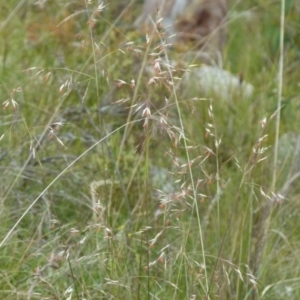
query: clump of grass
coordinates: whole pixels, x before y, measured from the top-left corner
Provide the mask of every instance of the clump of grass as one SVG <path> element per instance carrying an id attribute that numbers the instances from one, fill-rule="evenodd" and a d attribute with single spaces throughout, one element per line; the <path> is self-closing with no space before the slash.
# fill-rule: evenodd
<path id="1" fill-rule="evenodd" d="M 289 157 L 279 158 L 284 149 L 273 155 L 273 149 L 282 146 L 278 115 L 282 111 L 282 130 L 292 131 L 297 129 L 285 115 L 296 107 L 296 86 L 286 87 L 284 82 L 299 78 L 290 59 L 297 46 L 281 39 L 281 84 L 278 91 L 271 90 L 278 87 L 274 78 L 278 68 L 277 58 L 272 51 L 262 52 L 272 42 L 258 30 L 262 27 L 277 30 L 267 18 L 251 27 L 240 19 L 229 19 L 229 32 L 236 40 L 229 38 L 223 65 L 237 73 L 241 71 L 247 80 L 255 85 L 256 93 L 249 99 L 241 99 L 238 93 L 229 98 L 214 93 L 201 95 L 194 82 L 181 82 L 188 65 L 198 63 L 183 61 L 180 49 L 168 44 L 159 20 L 153 20 L 153 27 L 144 37 L 127 25 L 138 15 L 138 1 L 132 1 L 119 12 L 116 3 L 94 4 L 87 1 L 80 5 L 74 4 L 62 8 L 61 3 L 16 6 L 12 2 L 4 5 L 10 16 L 0 27 L 3 40 L 1 89 L 3 96 L 1 146 L 0 259 L 2 270 L 0 278 L 0 294 L 3 299 L 99 299 L 251 299 L 285 299 L 299 296 L 298 232 L 294 225 L 297 221 L 297 189 L 299 150 L 298 139 Z M 34 20 L 43 15 L 52 20 L 51 13 L 59 16 L 54 25 L 45 21 L 41 28 Z M 279 98 L 286 97 L 286 112 L 273 100 L 277 92 Z M 285 11 L 287 25 L 292 26 L 295 17 L 291 11 Z M 245 2 L 232 8 L 245 10 L 250 4 Z M 284 45 L 287 52 L 287 66 L 282 62 Z M 243 41 L 245 51 L 241 51 L 237 41 Z M 292 120 L 297 120 L 297 110 L 292 110 Z M 253 34 L 253 40 L 246 39 L 249 29 Z M 266 4 L 258 1 L 258 7 L 265 10 Z M 18 50 L 25 47 L 22 59 Z M 295 2 L 293 8 L 300 9 Z"/>

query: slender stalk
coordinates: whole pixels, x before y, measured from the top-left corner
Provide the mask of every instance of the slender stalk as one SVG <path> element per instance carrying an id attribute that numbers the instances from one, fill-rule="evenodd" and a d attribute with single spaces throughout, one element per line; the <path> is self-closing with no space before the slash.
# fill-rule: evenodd
<path id="1" fill-rule="evenodd" d="M 279 130 L 280 130 L 281 106 L 282 100 L 283 78 L 284 55 L 284 35 L 285 13 L 285 0 L 282 0 L 281 3 L 280 27 L 280 40 L 279 47 L 280 55 L 279 59 L 278 82 L 277 108 L 276 121 L 276 125 L 274 151 L 273 171 L 272 186 L 272 191 L 275 191 L 276 186 L 277 174 L 278 152 Z"/>
<path id="2" fill-rule="evenodd" d="M 275 193 L 277 177 L 278 152 L 279 134 L 280 126 L 281 108 L 282 96 L 283 82 L 284 50 L 284 35 L 285 13 L 285 0 L 282 0 L 281 3 L 280 26 L 279 61 L 278 80 L 278 91 L 277 106 L 276 115 L 274 152 L 273 169 L 273 173 L 271 187 L 271 192 Z M 254 226 L 252 236 L 256 239 L 254 252 L 251 258 L 250 265 L 253 273 L 256 278 L 259 274 L 259 270 L 261 266 L 262 256 L 266 245 L 267 233 L 270 225 L 270 221 L 272 213 L 272 201 L 268 200 L 263 206 L 259 217 Z M 257 290 L 254 289 L 252 295 L 253 300 L 258 298 Z"/>

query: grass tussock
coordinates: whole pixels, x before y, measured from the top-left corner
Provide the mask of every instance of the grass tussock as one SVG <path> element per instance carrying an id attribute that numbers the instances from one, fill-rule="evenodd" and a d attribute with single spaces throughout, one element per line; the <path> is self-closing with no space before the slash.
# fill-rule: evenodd
<path id="1" fill-rule="evenodd" d="M 247 82 L 255 88 L 246 98 L 239 89 L 209 89 L 201 88 L 194 72 L 203 62 L 189 50 L 190 44 L 171 45 L 159 19 L 154 21 L 147 33 L 141 33 L 132 26 L 141 11 L 141 1 L 132 0 L 125 4 L 114 1 L 49 1 L 10 1 L 0 4 L 0 89 L 2 98 L 0 144 L 1 179 L 0 184 L 0 299 L 276 299 L 299 299 L 300 277 L 298 215 L 300 138 L 298 132 L 300 74 L 298 70 L 300 45 L 297 39 L 299 6 L 298 1 L 231 1 L 228 14 L 228 41 L 224 49 L 223 67 L 238 77 L 241 83 Z"/>

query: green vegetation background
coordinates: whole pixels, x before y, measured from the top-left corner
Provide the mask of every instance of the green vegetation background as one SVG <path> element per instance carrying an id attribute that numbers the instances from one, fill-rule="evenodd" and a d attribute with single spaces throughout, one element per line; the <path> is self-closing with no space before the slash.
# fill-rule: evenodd
<path id="1" fill-rule="evenodd" d="M 294 0 L 285 1 L 284 56 L 282 103 L 277 161 L 274 165 L 276 123 L 274 115 L 277 109 L 281 1 L 256 0 L 248 1 L 231 0 L 228 20 L 228 39 L 223 58 L 223 67 L 253 85 L 256 91 L 248 100 L 235 93 L 227 101 L 220 94 L 202 95 L 195 82 L 178 84 L 184 70 L 200 62 L 184 55 L 192 45 L 167 46 L 163 44 L 164 34 L 149 34 L 150 41 L 132 26 L 141 10 L 142 1 L 106 1 L 103 10 L 95 0 L 85 6 L 85 1 L 11 1 L 0 1 L 0 91 L 2 106 L 0 117 L 0 175 L 0 299 L 273 299 L 300 299 L 300 276 L 299 185 L 293 176 L 299 172 L 297 145 L 299 132 L 300 46 L 299 2 Z M 164 74 L 153 84 L 149 84 L 156 58 L 166 59 L 166 53 L 175 67 L 162 63 Z M 289 189 L 283 200 L 280 196 L 286 183 Z M 271 183 L 275 173 L 276 177 L 275 191 Z"/>

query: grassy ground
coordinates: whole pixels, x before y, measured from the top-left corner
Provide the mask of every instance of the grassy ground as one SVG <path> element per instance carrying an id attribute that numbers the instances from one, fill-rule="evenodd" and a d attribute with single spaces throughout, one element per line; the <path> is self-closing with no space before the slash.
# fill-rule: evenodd
<path id="1" fill-rule="evenodd" d="M 141 10 L 141 1 L 132 1 L 123 5 L 107 1 L 103 8 L 93 3 L 86 6 L 83 1 L 38 1 L 8 1 L 0 3 L 0 88 L 2 101 L 0 143 L 1 180 L 0 185 L 0 299 L 279 299 L 296 299 L 300 297 L 299 193 L 298 180 L 300 147 L 298 143 L 300 60 L 299 21 L 300 6 L 295 0 L 285 1 L 285 28 L 282 43 L 284 51 L 280 53 L 281 1 L 231 1 L 228 25 L 228 38 L 223 61 L 224 68 L 240 76 L 255 87 L 254 95 L 245 100 L 236 92 L 227 100 L 220 94 L 203 95 L 194 81 L 180 85 L 183 69 L 202 62 L 185 56 L 189 46 L 170 47 L 163 43 L 165 38 L 162 32 L 149 32 L 148 40 L 131 26 Z M 173 63 L 167 63 L 167 56 Z"/>

